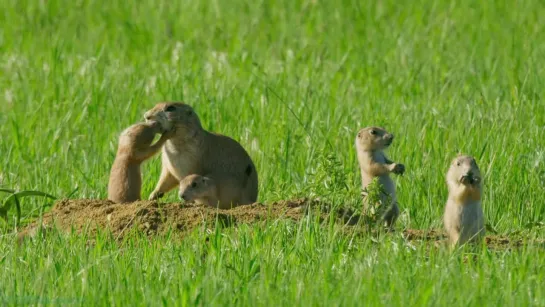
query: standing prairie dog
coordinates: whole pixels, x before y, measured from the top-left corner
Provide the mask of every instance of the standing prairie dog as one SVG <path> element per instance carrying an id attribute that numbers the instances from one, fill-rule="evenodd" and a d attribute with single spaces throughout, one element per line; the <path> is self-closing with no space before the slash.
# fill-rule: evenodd
<path id="1" fill-rule="evenodd" d="M 213 175 L 204 176 L 193 174 L 181 179 L 179 187 L 179 198 L 185 201 L 194 201 L 199 204 L 203 204 L 211 207 L 215 207 L 221 209 L 228 209 L 245 204 L 241 202 L 242 197 L 241 193 L 242 191 L 231 185 L 231 180 L 227 178 L 216 177 Z"/>
<path id="2" fill-rule="evenodd" d="M 355 144 L 361 173 L 362 187 L 365 191 L 374 178 L 378 178 L 378 182 L 385 192 L 381 194 L 380 200 L 382 205 L 391 205 L 391 208 L 386 211 L 383 217 L 386 226 L 392 228 L 399 215 L 399 211 L 396 194 L 395 185 L 389 174 L 391 173 L 403 175 L 406 167 L 402 164 L 393 162 L 386 157 L 383 151 L 393 143 L 394 135 L 379 127 L 367 127 L 360 130 L 356 137 Z M 367 197 L 364 197 L 364 202 L 366 209 L 368 206 Z M 389 200 L 392 204 L 387 204 Z"/>
<path id="3" fill-rule="evenodd" d="M 449 194 L 444 213 L 444 225 L 447 232 L 451 246 L 461 245 L 467 242 L 478 242 L 484 237 L 485 233 L 484 217 L 481 202 L 482 187 L 481 184 L 481 174 L 478 165 L 473 157 L 465 155 L 460 155 L 453 160 L 447 173 L 446 178 Z"/>
<path id="4" fill-rule="evenodd" d="M 203 128 L 199 118 L 190 105 L 178 102 L 163 102 L 157 104 L 143 115 L 147 121 L 158 121 L 167 129 L 173 128 L 175 132 L 174 136 L 165 143 L 162 152 L 162 169 L 160 177 L 155 189 L 150 195 L 149 200 L 157 199 L 177 186 L 182 179 L 191 174 L 220 174 L 220 176 L 230 178 L 230 188 L 240 192 L 240 203 L 246 204 L 256 202 L 258 194 L 258 176 L 257 171 L 252 160 L 244 148 L 235 140 L 227 136 L 210 132 Z"/>
<path id="5" fill-rule="evenodd" d="M 140 200 L 142 183 L 140 165 L 145 161 L 157 153 L 170 136 L 172 132 L 166 132 L 160 122 L 152 121 L 151 122 L 134 124 L 123 131 L 120 136 L 116 157 L 111 169 L 108 187 L 108 199 L 116 203 L 125 203 Z M 161 137 L 156 143 L 151 145 L 157 133 L 162 133 Z"/>

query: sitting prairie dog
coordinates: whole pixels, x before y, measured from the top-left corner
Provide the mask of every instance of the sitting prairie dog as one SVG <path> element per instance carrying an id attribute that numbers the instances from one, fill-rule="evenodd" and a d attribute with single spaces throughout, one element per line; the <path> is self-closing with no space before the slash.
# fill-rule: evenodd
<path id="1" fill-rule="evenodd" d="M 460 155 L 453 160 L 447 173 L 446 178 L 449 194 L 444 213 L 444 225 L 448 234 L 449 240 L 452 246 L 461 245 L 467 242 L 478 242 L 484 237 L 485 233 L 484 217 L 481 202 L 482 187 L 481 184 L 481 174 L 478 165 L 473 157 L 465 155 Z"/>
<path id="2" fill-rule="evenodd" d="M 403 175 L 406 167 L 402 164 L 393 162 L 386 157 L 383 151 L 393 143 L 394 135 L 379 127 L 367 127 L 358 131 L 355 142 L 356 150 L 361 173 L 362 187 L 364 191 L 374 178 L 378 177 L 378 181 L 386 194 L 381 194 L 381 203 L 386 206 L 389 199 L 391 202 L 391 208 L 385 212 L 383 218 L 386 226 L 392 228 L 399 215 L 399 210 L 396 195 L 395 185 L 389 174 L 391 173 Z M 368 208 L 367 197 L 364 197 L 364 203 L 366 208 Z"/>
<path id="3" fill-rule="evenodd" d="M 195 174 L 193 174 L 181 179 L 179 187 L 179 198 L 185 201 L 194 201 L 199 204 L 203 204 L 211 207 L 215 207 L 221 209 L 227 209 L 248 203 L 242 203 L 242 200 L 241 190 L 231 185 L 231 180 L 228 178 L 223 178 L 212 175 L 203 176 Z"/>
<path id="4" fill-rule="evenodd" d="M 108 187 L 108 199 L 116 203 L 126 203 L 140 200 L 142 183 L 140 165 L 145 161 L 157 153 L 173 132 L 166 132 L 159 122 L 152 122 L 134 124 L 123 131 L 120 135 L 117 153 L 111 169 Z M 157 133 L 162 133 L 161 137 L 156 143 L 151 145 Z"/>
<path id="5" fill-rule="evenodd" d="M 253 203 L 257 200 L 258 192 L 258 176 L 257 171 L 252 160 L 244 148 L 235 140 L 227 136 L 210 132 L 203 128 L 199 118 L 191 106 L 184 103 L 174 102 L 164 102 L 156 104 L 151 110 L 146 112 L 144 116 L 147 121 L 158 121 L 167 129 L 173 128 L 175 132 L 173 137 L 168 140 L 162 150 L 162 169 L 160 177 L 155 189 L 148 199 L 153 200 L 160 198 L 167 192 L 175 188 L 183 178 L 191 174 L 221 174 L 221 176 L 230 178 L 231 188 L 240 192 L 240 203 Z"/>

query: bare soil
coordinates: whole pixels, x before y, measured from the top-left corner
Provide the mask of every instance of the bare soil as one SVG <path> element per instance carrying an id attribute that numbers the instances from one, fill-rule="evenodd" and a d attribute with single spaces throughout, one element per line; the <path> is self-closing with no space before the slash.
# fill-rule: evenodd
<path id="1" fill-rule="evenodd" d="M 318 200 L 300 199 L 275 202 L 270 204 L 257 203 L 224 210 L 194 204 L 170 203 L 160 203 L 153 201 L 142 201 L 126 204 L 116 204 L 107 200 L 82 200 L 61 200 L 55 203 L 52 209 L 43 216 L 42 223 L 46 228 L 53 227 L 68 232 L 86 233 L 92 235 L 105 230 L 110 231 L 113 236 L 119 240 L 132 231 L 136 229 L 149 236 L 160 235 L 170 231 L 175 235 L 182 236 L 199 227 L 204 227 L 207 223 L 211 228 L 219 221 L 225 228 L 241 224 L 253 224 L 282 219 L 301 220 L 312 208 L 313 214 L 321 221 L 328 220 L 333 207 Z M 416 242 L 429 242 L 435 245 L 444 244 L 446 237 L 442 231 L 433 229 L 427 230 L 407 229 L 402 231 L 402 235 L 407 241 Z M 516 239 L 498 236 L 486 236 L 486 242 L 489 247 L 502 249 L 519 247 L 527 244 L 521 239 Z M 336 210 L 337 222 L 351 226 L 360 224 L 361 217 L 346 210 Z M 33 237 L 37 232 L 38 220 L 28 226 L 19 233 L 19 240 L 29 237 Z M 370 235 L 361 227 L 357 227 L 356 233 L 360 235 Z"/>
<path id="2" fill-rule="evenodd" d="M 84 232 L 91 235 L 95 234 L 99 230 L 109 230 L 116 238 L 120 239 L 135 228 L 150 236 L 165 233 L 172 230 L 178 234 L 183 235 L 198 227 L 202 227 L 206 223 L 211 226 L 218 222 L 227 227 L 242 223 L 254 223 L 274 219 L 285 219 L 300 220 L 311 206 L 318 205 L 318 201 L 310 201 L 305 199 L 277 202 L 267 205 L 259 203 L 223 210 L 195 204 L 171 203 L 159 203 L 155 201 L 141 201 L 124 204 L 116 204 L 108 200 L 98 200 L 82 199 L 80 200 L 61 200 L 55 203 L 51 210 L 43 216 L 42 223 L 45 227 L 52 226 L 64 231 Z M 34 234 L 39 221 L 35 221 L 20 232 L 20 237 Z M 319 216 L 321 220 L 325 217 L 325 213 Z"/>

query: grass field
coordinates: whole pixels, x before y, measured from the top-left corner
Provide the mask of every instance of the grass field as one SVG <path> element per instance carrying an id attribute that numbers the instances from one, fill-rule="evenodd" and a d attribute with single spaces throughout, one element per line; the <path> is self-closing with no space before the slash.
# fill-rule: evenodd
<path id="1" fill-rule="evenodd" d="M 321 196 L 336 204 L 356 204 L 359 200 L 360 183 L 353 143 L 359 127 L 381 125 L 397 135 L 388 155 L 408 167 L 404 177 L 395 177 L 402 214 L 396 228 L 440 228 L 442 212 L 447 193 L 444 175 L 452 158 L 460 151 L 475 156 L 484 175 L 484 208 L 487 222 L 502 235 L 532 240 L 545 238 L 545 145 L 545 18 L 545 5 L 540 1 L 349 1 L 184 1 L 0 0 L 0 188 L 40 190 L 62 198 L 78 188 L 73 198 L 105 198 L 109 172 L 121 129 L 143 119 L 143 112 L 161 100 L 182 100 L 194 106 L 206 128 L 229 135 L 240 141 L 254 159 L 260 176 L 259 201 L 267 202 L 304 196 Z M 278 220 L 259 226 L 245 225 L 227 230 L 201 228 L 181 241 L 162 236 L 151 240 L 137 234 L 118 245 L 104 233 L 92 238 L 81 235 L 57 235 L 16 247 L 14 209 L 0 236 L 0 304 L 91 305 L 244 305 L 365 306 L 370 305 L 545 306 L 545 248 L 531 243 L 513 250 L 478 249 L 452 252 L 427 244 L 408 244 L 398 232 L 375 239 L 341 234 L 342 226 L 321 226 L 311 218 L 298 222 Z M 144 197 L 153 191 L 161 164 L 157 157 L 144 166 Z M 46 200 L 28 199 L 22 203 L 25 223 L 37 216 Z M 332 155 L 341 163 L 324 168 L 327 155 Z M 336 176 L 314 179 L 327 171 Z M 173 192 L 164 201 L 178 201 Z"/>

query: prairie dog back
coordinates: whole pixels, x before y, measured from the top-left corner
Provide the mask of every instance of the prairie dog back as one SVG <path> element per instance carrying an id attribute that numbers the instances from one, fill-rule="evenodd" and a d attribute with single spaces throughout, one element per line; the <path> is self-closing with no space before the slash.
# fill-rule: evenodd
<path id="1" fill-rule="evenodd" d="M 164 127 L 172 127 L 176 130 L 174 136 L 165 144 L 162 154 L 162 170 L 158 183 L 148 199 L 157 199 L 180 184 L 183 179 L 191 174 L 212 175 L 217 184 L 219 189 L 223 189 L 227 184 L 217 182 L 226 178 L 230 179 L 229 184 L 235 191 L 242 191 L 241 202 L 256 202 L 258 195 L 258 173 L 254 164 L 248 153 L 239 142 L 228 136 L 208 131 L 202 127 L 200 119 L 191 106 L 180 102 L 164 102 L 156 104 L 153 108 L 146 112 L 145 117 L 147 121 L 160 121 Z"/>

